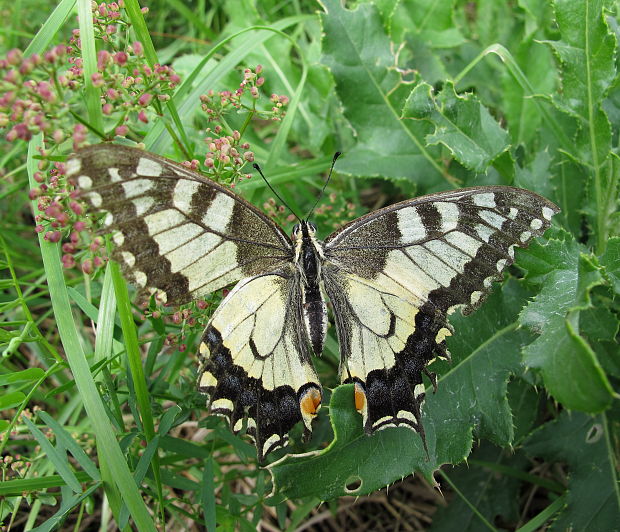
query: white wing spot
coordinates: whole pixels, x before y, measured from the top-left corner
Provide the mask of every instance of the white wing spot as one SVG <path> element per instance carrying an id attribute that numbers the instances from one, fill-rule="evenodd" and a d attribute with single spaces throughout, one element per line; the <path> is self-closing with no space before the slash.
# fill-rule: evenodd
<path id="1" fill-rule="evenodd" d="M 135 264 L 135 256 L 131 253 L 127 251 L 122 251 L 121 253 L 124 261 L 130 268 L 134 266 Z"/>
<path id="2" fill-rule="evenodd" d="M 490 238 L 494 233 L 495 231 L 491 228 L 486 225 L 480 224 L 479 224 L 475 226 L 475 229 L 479 237 L 483 240 L 488 243 Z"/>
<path id="3" fill-rule="evenodd" d="M 554 211 L 551 208 L 547 207 L 543 207 L 542 211 L 543 217 L 547 220 L 551 220 L 552 216 L 554 215 Z"/>
<path id="4" fill-rule="evenodd" d="M 108 226 L 112 225 L 113 221 L 113 216 L 111 212 L 108 212 L 105 217 L 104 221 L 104 225 L 107 226 Z"/>
<path id="5" fill-rule="evenodd" d="M 488 289 L 489 288 L 491 288 L 492 284 L 495 279 L 491 276 L 492 277 L 488 277 L 483 280 L 483 286 Z"/>
<path id="6" fill-rule="evenodd" d="M 122 186 L 125 192 L 126 198 L 132 198 L 143 195 L 143 194 L 151 189 L 153 184 L 151 180 L 147 179 L 135 179 L 123 182 Z"/>
<path id="7" fill-rule="evenodd" d="M 118 168 L 114 168 L 110 167 L 112 168 L 108 168 L 108 173 L 110 177 L 112 182 L 114 183 L 122 181 L 122 178 L 119 172 Z"/>
<path id="8" fill-rule="evenodd" d="M 66 175 L 70 177 L 70 176 L 74 175 L 80 171 L 81 167 L 81 162 L 79 159 L 73 158 L 75 159 L 70 159 L 66 164 Z"/>
<path id="9" fill-rule="evenodd" d="M 427 234 L 421 219 L 415 207 L 406 207 L 408 208 L 400 209 L 397 213 L 398 227 L 401 237 L 401 242 L 406 243 L 411 243 L 416 242 L 425 238 Z"/>
<path id="10" fill-rule="evenodd" d="M 85 189 L 90 189 L 92 186 L 92 180 L 89 176 L 85 175 L 82 175 L 78 177 L 78 184 L 80 188 Z"/>
<path id="11" fill-rule="evenodd" d="M 155 199 L 149 196 L 145 196 L 140 198 L 133 200 L 134 207 L 135 207 L 137 216 L 141 216 L 145 214 L 151 207 L 155 203 Z"/>
<path id="12" fill-rule="evenodd" d="M 525 242 L 529 239 L 531 238 L 532 234 L 530 231 L 525 231 L 521 233 L 520 238 L 521 242 Z"/>
<path id="13" fill-rule="evenodd" d="M 516 245 L 517 244 L 512 244 L 514 245 L 509 246 L 508 250 L 508 254 L 510 257 L 510 258 L 514 260 L 514 249 Z"/>
<path id="14" fill-rule="evenodd" d="M 542 220 L 535 218 L 530 222 L 530 227 L 534 230 L 538 230 L 542 227 L 543 223 Z"/>
<path id="15" fill-rule="evenodd" d="M 202 219 L 203 223 L 213 230 L 218 231 L 224 231 L 230 221 L 232 214 L 235 202 L 233 198 L 223 193 L 218 193 L 215 197 Z"/>
<path id="16" fill-rule="evenodd" d="M 504 222 L 505 218 L 494 212 L 486 210 L 479 211 L 479 216 L 490 225 L 497 229 L 501 229 Z"/>
<path id="17" fill-rule="evenodd" d="M 518 213 L 518 209 L 511 207 L 509 213 L 508 217 L 513 220 L 517 217 Z"/>
<path id="18" fill-rule="evenodd" d="M 200 185 L 199 182 L 188 179 L 179 179 L 174 189 L 173 196 L 173 205 L 183 213 L 189 213 L 190 211 L 191 201 L 194 194 L 198 189 Z"/>
<path id="19" fill-rule="evenodd" d="M 145 273 L 141 271 L 136 271 L 133 273 L 136 284 L 141 287 L 143 288 L 146 286 L 147 282 L 147 277 Z"/>
<path id="20" fill-rule="evenodd" d="M 88 196 L 90 200 L 90 201 L 94 207 L 98 208 L 100 207 L 102 203 L 102 199 L 101 195 L 95 192 L 91 192 Z"/>
<path id="21" fill-rule="evenodd" d="M 141 157 L 139 160 L 136 170 L 137 174 L 141 175 L 148 176 L 156 177 L 161 175 L 163 169 L 161 165 L 155 161 L 149 158 Z"/>
<path id="22" fill-rule="evenodd" d="M 505 259 L 499 259 L 497 263 L 497 271 L 501 273 L 505 267 L 507 263 L 507 260 Z"/>
<path id="23" fill-rule="evenodd" d="M 470 300 L 472 305 L 476 305 L 481 299 L 483 295 L 483 291 L 473 291 L 470 297 Z"/>
<path id="24" fill-rule="evenodd" d="M 477 194 L 473 196 L 473 201 L 475 205 L 479 206 L 492 208 L 496 207 L 495 196 L 493 193 L 480 193 L 482 194 Z"/>
<path id="25" fill-rule="evenodd" d="M 454 230 L 457 226 L 459 218 L 459 210 L 458 206 L 454 203 L 448 202 L 437 202 L 435 206 L 441 217 L 441 232 L 445 233 Z"/>
<path id="26" fill-rule="evenodd" d="M 414 388 L 414 397 L 416 398 L 425 393 L 425 385 L 423 384 L 417 384 Z M 399 413 L 399 418 L 400 416 L 400 411 Z"/>
<path id="27" fill-rule="evenodd" d="M 113 236 L 113 240 L 116 245 L 119 246 L 119 247 L 123 245 L 125 238 L 122 232 L 116 232 Z"/>

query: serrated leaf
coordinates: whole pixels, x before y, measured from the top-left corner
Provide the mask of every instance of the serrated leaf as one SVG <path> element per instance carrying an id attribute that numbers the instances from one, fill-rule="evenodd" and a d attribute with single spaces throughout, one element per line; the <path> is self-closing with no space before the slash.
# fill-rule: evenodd
<path id="1" fill-rule="evenodd" d="M 325 501 L 344 494 L 365 494 L 391 483 L 418 470 L 432 483 L 433 471 L 442 463 L 457 463 L 465 459 L 471 450 L 474 432 L 506 446 L 513 438 L 513 423 L 507 397 L 507 383 L 511 373 L 520 372 L 520 349 L 534 338 L 527 330 L 517 328 L 514 322 L 519 305 L 515 308 L 506 302 L 515 294 L 498 292 L 486 302 L 486 311 L 458 320 L 469 322 L 463 333 L 464 338 L 450 347 L 454 355 L 454 365 L 448 367 L 439 380 L 438 392 L 433 395 L 429 389 L 423 415 L 423 421 L 430 455 L 427 459 L 419 436 L 406 428 L 390 428 L 368 436 L 362 432 L 361 416 L 355 411 L 352 385 L 339 386 L 334 392 L 330 404 L 330 417 L 334 430 L 334 439 L 327 449 L 300 455 L 287 456 L 269 466 L 274 482 L 274 493 L 290 498 L 315 496 Z M 362 482 L 355 490 L 347 489 L 347 485 Z M 467 351 L 458 357 L 456 351 L 462 348 Z M 305 474 L 310 468 L 313 472 L 312 477 Z"/>
<path id="2" fill-rule="evenodd" d="M 608 28 L 603 15 L 604 0 L 556 0 L 554 4 L 556 19 L 562 40 L 554 41 L 546 41 L 557 54 L 561 62 L 562 91 L 555 99 L 556 105 L 565 112 L 578 118 L 582 126 L 577 144 L 581 157 L 587 162 L 597 167 L 604 161 L 609 152 L 611 144 L 611 129 L 606 114 L 602 111 L 601 104 L 606 93 L 615 77 L 614 55 L 616 44 L 615 38 Z"/>
<path id="3" fill-rule="evenodd" d="M 567 504 L 548 530 L 598 530 L 615 531 L 620 530 L 620 503 L 618 495 L 614 453 L 609 427 L 609 421 L 603 414 L 593 417 L 580 413 L 563 411 L 557 420 L 548 423 L 530 437 L 523 448 L 530 456 L 543 458 L 549 461 L 566 463 L 569 468 L 567 498 Z"/>
<path id="4" fill-rule="evenodd" d="M 578 332 L 579 311 L 590 307 L 590 290 L 604 282 L 598 265 L 593 262 L 593 258 L 582 251 L 582 247 L 568 234 L 560 233 L 564 240 L 552 239 L 544 246 L 537 242 L 532 243 L 530 248 L 519 253 L 519 264 L 527 269 L 529 275 L 543 281 L 541 291 L 520 314 L 519 322 L 541 335 L 523 351 L 523 361 L 527 366 L 539 369 L 549 392 L 568 408 L 597 413 L 610 405 L 613 395 L 612 389 L 591 348 Z"/>
<path id="5" fill-rule="evenodd" d="M 442 144 L 448 148 L 456 159 L 466 167 L 477 172 L 484 172 L 489 164 L 508 148 L 508 135 L 473 94 L 457 95 L 452 83 L 448 82 L 440 93 L 433 95 L 431 86 L 425 83 L 419 84 L 412 92 L 405 105 L 403 112 L 403 118 L 427 121 L 434 126 L 434 132 L 426 136 L 426 143 L 431 144 Z"/>
<path id="6" fill-rule="evenodd" d="M 410 90 L 402 81 L 401 74 L 394 68 L 396 60 L 376 7 L 370 4 L 359 4 L 354 11 L 344 8 L 340 0 L 322 0 L 325 12 L 321 17 L 324 32 L 322 61 L 332 72 L 345 116 L 357 134 L 357 143 L 338 164 L 339 171 L 362 176 L 379 176 L 398 179 L 406 178 L 429 185 L 440 183 L 444 177 L 444 172 L 426 147 L 424 138 L 431 130 L 426 123 L 400 120 L 401 111 Z"/>

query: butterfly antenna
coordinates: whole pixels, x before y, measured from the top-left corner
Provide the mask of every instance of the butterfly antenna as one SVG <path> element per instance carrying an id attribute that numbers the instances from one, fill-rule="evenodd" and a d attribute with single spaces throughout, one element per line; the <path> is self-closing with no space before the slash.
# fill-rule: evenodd
<path id="1" fill-rule="evenodd" d="M 306 222 L 317 206 L 324 193 L 329 182 L 331 178 L 332 173 L 335 163 L 342 153 L 338 151 L 334 155 L 332 161 L 330 169 L 328 176 L 316 201 L 312 208 L 306 217 Z"/>
<path id="2" fill-rule="evenodd" d="M 279 200 L 295 217 L 301 224 L 301 220 L 302 221 L 299 217 L 281 197 L 272 186 L 266 178 L 263 173 L 260 167 L 257 163 L 253 163 L 254 169 L 258 171 L 258 172 L 269 188 Z"/>

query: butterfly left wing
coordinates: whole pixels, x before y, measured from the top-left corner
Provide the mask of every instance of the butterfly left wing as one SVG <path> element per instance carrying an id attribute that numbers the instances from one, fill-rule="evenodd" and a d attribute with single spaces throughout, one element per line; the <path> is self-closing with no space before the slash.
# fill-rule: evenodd
<path id="1" fill-rule="evenodd" d="M 472 312 L 482 301 L 493 283 L 514 259 L 514 246 L 526 246 L 532 237 L 541 235 L 549 225 L 551 217 L 560 210 L 546 199 L 525 190 L 499 186 L 464 189 L 421 197 L 379 210 L 352 222 L 328 237 L 325 243 L 325 263 L 323 269 L 325 288 L 333 305 L 341 351 L 341 381 L 355 383 L 355 403 L 363 418 L 365 430 L 369 433 L 390 426 L 405 425 L 425 436 L 420 419 L 424 393 L 422 373 L 426 372 L 435 385 L 435 377 L 426 370 L 426 365 L 437 355 L 447 357 L 445 338 L 453 333 L 446 316 L 459 306 L 465 313 Z"/>

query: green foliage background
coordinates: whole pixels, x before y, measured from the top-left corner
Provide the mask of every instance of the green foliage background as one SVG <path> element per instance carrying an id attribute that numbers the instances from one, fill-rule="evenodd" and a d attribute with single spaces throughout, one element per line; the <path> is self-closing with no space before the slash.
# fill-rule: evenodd
<path id="1" fill-rule="evenodd" d="M 119 528 L 134 524 L 139 530 L 172 529 L 187 518 L 208 527 L 255 529 L 267 505 L 275 507 L 280 528 L 295 529 L 319 503 L 346 494 L 365 495 L 415 472 L 459 494 L 435 515 L 432 530 L 476 530 L 510 522 L 513 529 L 619 530 L 618 461 L 620 351 L 617 344 L 620 283 L 620 218 L 618 214 L 620 91 L 617 74 L 618 2 L 610 0 L 518 0 L 512 3 L 491 1 L 383 0 L 343 4 L 338 0 L 311 3 L 237 0 L 222 2 L 153 2 L 145 16 L 135 0 L 126 0 L 126 18 L 132 25 L 128 39 L 142 41 L 148 62 L 171 63 L 184 79 L 159 119 L 141 127 L 146 149 L 180 160 L 203 157 L 204 120 L 200 117 L 199 94 L 236 87 L 245 66 L 264 65 L 267 91 L 290 96 L 287 115 L 281 123 L 254 122 L 243 133 L 272 182 L 296 212 L 308 212 L 335 150 L 344 152 L 328 192 L 353 205 L 355 214 L 415 195 L 464 186 L 507 184 L 534 190 L 556 202 L 563 209 L 546 236 L 517 254 L 516 265 L 480 310 L 470 317 L 454 316 L 455 336 L 448 341 L 453 363 L 434 362 L 440 388 L 427 398 L 424 420 L 430 451 L 427 459 L 418 436 L 402 428 L 364 436 L 348 385 L 336 389 L 321 414 L 311 443 L 302 444 L 298 433 L 289 451 L 307 453 L 283 457 L 262 470 L 255 463 L 255 450 L 214 418 L 204 420 L 194 388 L 196 367 L 191 336 L 188 350 L 162 349 L 164 336 L 175 327 L 158 319 L 138 320 L 119 270 L 113 263 L 93 278 L 61 271 L 58 245 L 34 236 L 27 195 L 37 163 L 38 137 L 27 143 L 3 143 L 1 205 L 2 325 L 0 332 L 0 449 L 4 456 L 26 455 L 29 466 L 12 471 L 5 460 L 0 481 L 0 524 L 17 521 L 44 531 L 100 509 L 102 493 Z M 1 34 L 4 52 L 16 46 L 38 54 L 68 37 L 77 8 L 86 70 L 94 64 L 97 42 L 87 24 L 90 2 L 15 2 L 0 9 L 12 25 Z M 317 367 L 325 385 L 335 386 L 338 346 L 332 332 Z M 105 130 L 96 88 L 87 84 L 80 103 L 89 124 Z M 518 495 L 529 486 L 545 490 L 547 506 L 524 518 Z M 238 184 L 239 193 L 261 206 L 272 194 L 253 178 Z M 197 421 L 208 430 L 203 440 L 186 439 L 178 428 Z M 533 463 L 564 464 L 566 476 L 536 474 Z M 320 213 L 316 219 L 323 237 L 342 221 Z M 252 494 L 236 492 L 235 483 L 242 475 L 252 478 Z M 227 115 L 230 128 L 240 128 L 246 115 Z M 36 406 L 37 418 L 20 415 Z M 468 461 L 469 467 L 438 467 Z"/>

